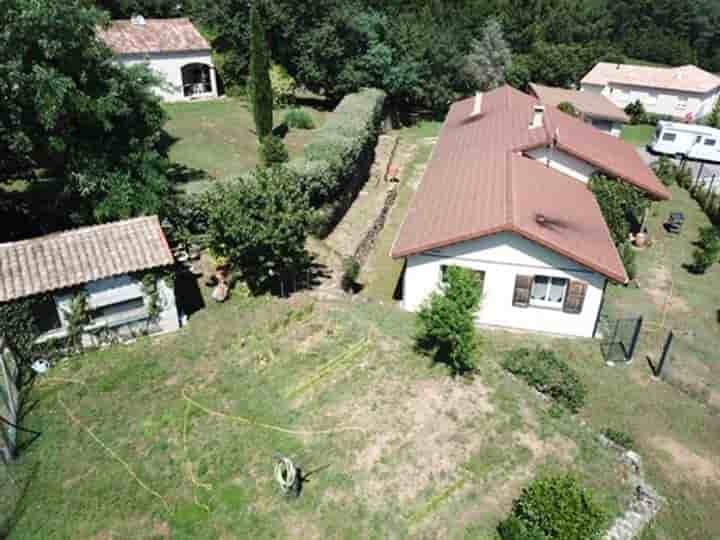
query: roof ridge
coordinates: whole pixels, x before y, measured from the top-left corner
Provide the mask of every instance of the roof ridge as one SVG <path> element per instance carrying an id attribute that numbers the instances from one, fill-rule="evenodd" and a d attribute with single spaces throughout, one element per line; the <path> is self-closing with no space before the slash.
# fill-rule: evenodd
<path id="1" fill-rule="evenodd" d="M 122 220 L 92 225 L 87 225 L 75 228 L 65 229 L 25 239 L 0 243 L 0 248 L 17 245 L 27 242 L 34 242 L 42 240 L 49 240 L 58 238 L 64 236 L 75 234 L 80 234 L 103 229 L 119 227 L 147 220 L 148 221 L 156 220 L 159 226 L 159 219 L 157 215 L 150 215 L 148 216 L 139 216 Z"/>
<path id="2" fill-rule="evenodd" d="M 513 168 L 512 151 L 508 151 L 506 154 L 506 162 L 505 209 L 505 220 L 507 226 L 513 226 L 514 220 L 514 211 L 515 195 L 514 197 Z"/>

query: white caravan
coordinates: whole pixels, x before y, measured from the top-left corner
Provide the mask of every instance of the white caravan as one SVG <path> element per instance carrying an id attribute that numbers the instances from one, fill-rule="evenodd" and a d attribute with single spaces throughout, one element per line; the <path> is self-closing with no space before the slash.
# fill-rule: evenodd
<path id="1" fill-rule="evenodd" d="M 659 121 L 654 136 L 649 146 L 650 150 L 656 153 L 675 156 L 680 158 L 684 157 L 691 160 L 702 161 L 720 162 L 720 130 L 702 125 Z"/>

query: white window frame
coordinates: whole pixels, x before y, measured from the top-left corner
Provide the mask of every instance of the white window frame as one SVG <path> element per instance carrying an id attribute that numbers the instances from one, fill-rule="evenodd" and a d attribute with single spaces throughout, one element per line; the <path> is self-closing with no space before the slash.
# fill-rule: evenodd
<path id="1" fill-rule="evenodd" d="M 711 138 L 706 138 L 703 143 L 705 145 L 703 146 L 711 147 L 715 147 L 717 144 L 717 139 Z"/>
<path id="2" fill-rule="evenodd" d="M 647 97 L 647 105 L 652 106 L 657 105 L 659 97 L 659 96 L 658 92 L 650 91 L 649 90 Z"/>
<path id="3" fill-rule="evenodd" d="M 678 96 L 678 100 L 676 105 L 676 109 L 681 110 L 686 110 L 688 106 L 689 98 L 686 96 Z"/>
<path id="4" fill-rule="evenodd" d="M 670 132 L 666 132 L 662 134 L 661 140 L 664 142 L 675 142 L 677 139 L 677 134 L 675 133 Z"/>
<path id="5" fill-rule="evenodd" d="M 536 275 L 533 279 L 530 290 L 530 298 L 529 302 L 530 306 L 548 308 L 562 310 L 564 306 L 565 301 L 570 281 L 569 279 L 555 276 L 540 275 Z M 556 282 L 563 282 L 563 287 L 562 294 L 559 301 L 555 302 L 548 299 L 554 280 Z M 536 281 L 539 277 L 547 280 L 545 295 L 542 299 L 533 297 L 533 293 L 535 289 Z"/>

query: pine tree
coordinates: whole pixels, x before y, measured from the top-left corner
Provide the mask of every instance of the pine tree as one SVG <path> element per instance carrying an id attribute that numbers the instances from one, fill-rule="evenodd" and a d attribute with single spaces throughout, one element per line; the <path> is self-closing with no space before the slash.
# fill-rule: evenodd
<path id="1" fill-rule="evenodd" d="M 270 74 L 270 62 L 268 36 L 262 16 L 263 12 L 261 4 L 263 0 L 252 0 L 250 15 L 250 84 L 249 91 L 254 120 L 256 127 L 257 136 L 260 141 L 271 134 L 273 126 L 273 98 Z"/>

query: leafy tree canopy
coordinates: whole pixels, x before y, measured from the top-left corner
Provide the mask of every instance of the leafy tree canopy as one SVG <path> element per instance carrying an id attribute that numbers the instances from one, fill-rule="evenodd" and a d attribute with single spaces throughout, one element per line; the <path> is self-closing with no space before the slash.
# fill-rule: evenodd
<path id="1" fill-rule="evenodd" d="M 76 211 L 80 221 L 102 221 L 160 211 L 169 190 L 163 162 L 156 150 L 165 116 L 157 98 L 153 96 L 150 87 L 158 81 L 142 66 L 127 69 L 112 61 L 112 53 L 96 36 L 96 28 L 108 20 L 99 11 L 81 0 L 15 0 L 0 11 L 0 119 L 0 183 L 21 179 L 32 180 L 42 177 L 59 179 L 66 190 L 76 194 L 82 206 Z"/>

